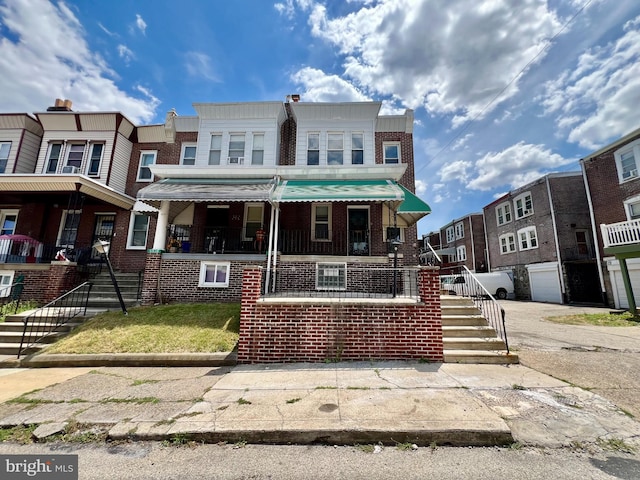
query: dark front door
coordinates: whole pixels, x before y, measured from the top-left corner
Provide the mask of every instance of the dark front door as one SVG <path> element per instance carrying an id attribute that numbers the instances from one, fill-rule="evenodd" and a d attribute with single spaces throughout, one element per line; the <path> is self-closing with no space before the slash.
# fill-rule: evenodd
<path id="1" fill-rule="evenodd" d="M 348 224 L 349 254 L 351 255 L 369 255 L 369 210 L 366 208 L 348 208 Z"/>
<path id="2" fill-rule="evenodd" d="M 115 215 L 111 214 L 98 214 L 96 215 L 92 245 L 100 240 L 111 242 L 114 229 Z M 100 259 L 101 255 L 94 249 L 92 249 L 91 259 Z"/>
<path id="3" fill-rule="evenodd" d="M 224 253 L 226 245 L 229 227 L 229 207 L 208 206 L 207 213 L 205 233 L 205 248 L 208 253 Z"/>

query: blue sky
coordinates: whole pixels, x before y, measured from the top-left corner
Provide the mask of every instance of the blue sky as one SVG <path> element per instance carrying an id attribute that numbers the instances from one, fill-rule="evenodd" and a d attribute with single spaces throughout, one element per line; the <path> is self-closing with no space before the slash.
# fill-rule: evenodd
<path id="1" fill-rule="evenodd" d="M 577 170 L 579 159 L 640 126 L 640 2 L 612 0 L 307 0 L 177 1 L 154 0 L 94 2 L 84 1 L 0 0 L 0 112 L 41 112 L 57 98 L 71 98 L 74 110 L 118 110 L 138 124 L 160 123 L 172 107 L 181 115 L 194 115 L 193 102 L 284 100 L 287 94 L 300 93 L 302 101 L 383 101 L 383 113 L 397 113 L 411 107 L 415 112 L 414 142 L 418 193 L 434 211 L 419 223 L 419 235 L 436 229 L 454 219 L 479 210 L 500 195 L 550 172 Z"/>

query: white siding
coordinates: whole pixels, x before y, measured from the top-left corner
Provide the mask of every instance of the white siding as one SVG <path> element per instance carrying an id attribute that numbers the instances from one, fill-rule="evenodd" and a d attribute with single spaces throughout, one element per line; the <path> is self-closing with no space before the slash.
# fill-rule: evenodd
<path id="1" fill-rule="evenodd" d="M 131 141 L 120 135 L 118 135 L 116 143 L 111 174 L 108 185 L 109 186 L 119 192 L 125 193 L 127 178 L 133 145 Z M 107 173 L 105 173 L 103 178 L 107 179 Z M 103 163 L 108 165 L 108 161 Z"/>
<path id="2" fill-rule="evenodd" d="M 15 171 L 15 173 L 28 173 L 26 174 L 34 173 L 41 141 L 41 137 L 25 130 L 20 151 L 20 153 Z"/>
<path id="3" fill-rule="evenodd" d="M 76 140 L 77 143 L 88 142 L 95 143 L 99 142 L 105 144 L 102 161 L 100 178 L 96 180 L 106 184 L 106 173 L 101 172 L 108 172 L 108 162 L 111 157 L 113 147 L 114 131 L 45 131 L 38 157 L 35 173 L 44 173 L 47 154 L 49 149 L 49 144 L 61 141 L 66 141 L 61 155 L 61 159 L 58 166 L 59 173 L 64 165 L 68 149 L 68 145 Z M 85 174 L 88 167 L 88 157 L 89 149 L 85 149 L 85 153 L 81 168 L 81 173 Z"/>

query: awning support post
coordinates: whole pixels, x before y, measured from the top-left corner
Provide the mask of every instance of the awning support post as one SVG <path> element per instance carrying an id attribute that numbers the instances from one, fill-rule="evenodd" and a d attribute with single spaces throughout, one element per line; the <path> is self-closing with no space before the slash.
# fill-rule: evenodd
<path id="1" fill-rule="evenodd" d="M 163 200 L 161 202 L 157 220 L 154 240 L 153 247 L 154 250 L 166 250 L 166 239 L 169 215 L 170 203 L 169 201 Z"/>

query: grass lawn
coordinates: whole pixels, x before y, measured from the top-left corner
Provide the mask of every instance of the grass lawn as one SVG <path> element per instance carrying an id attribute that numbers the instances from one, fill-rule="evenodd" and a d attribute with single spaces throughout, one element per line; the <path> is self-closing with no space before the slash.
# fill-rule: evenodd
<path id="1" fill-rule="evenodd" d="M 237 343 L 239 328 L 240 304 L 181 304 L 131 308 L 127 317 L 120 311 L 113 311 L 98 315 L 88 321 L 65 338 L 46 349 L 46 353 L 65 353 L 88 354 L 113 353 L 153 353 L 220 352 L 231 351 Z"/>
<path id="2" fill-rule="evenodd" d="M 556 323 L 559 323 L 573 325 L 591 325 L 598 326 L 623 327 L 640 326 L 640 318 L 633 316 L 630 312 L 625 312 L 620 314 L 603 313 L 591 314 L 582 314 L 551 317 L 547 317 L 546 320 Z"/>
<path id="3" fill-rule="evenodd" d="M 16 310 L 16 305 L 15 301 L 12 301 L 0 306 L 0 322 L 4 322 L 7 315 L 11 315 L 36 308 L 39 306 L 36 302 L 28 300 L 29 301 L 21 301 Z"/>

